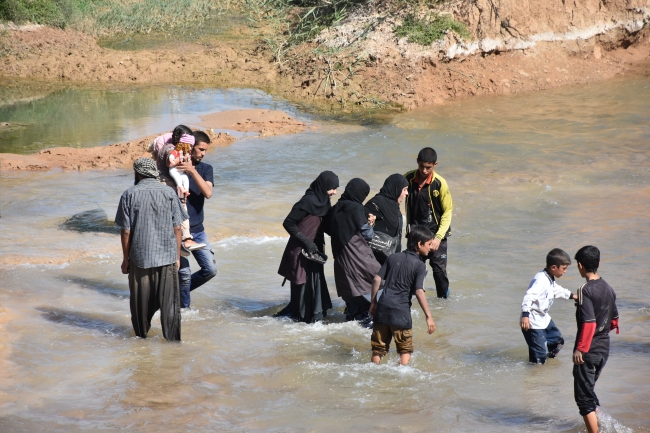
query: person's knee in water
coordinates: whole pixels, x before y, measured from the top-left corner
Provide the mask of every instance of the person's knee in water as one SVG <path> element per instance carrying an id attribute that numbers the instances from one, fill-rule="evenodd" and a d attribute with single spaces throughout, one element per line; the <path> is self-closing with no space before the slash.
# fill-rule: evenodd
<path id="1" fill-rule="evenodd" d="M 411 305 L 414 294 L 424 314 L 427 325 L 427 333 L 432 334 L 435 330 L 435 323 L 431 316 L 424 291 L 424 281 L 426 274 L 426 266 L 422 259 L 428 256 L 429 252 L 432 247 L 434 235 L 426 228 L 422 226 L 415 226 L 409 237 L 406 251 L 392 254 L 382 266 L 378 274 L 374 278 L 371 294 L 371 304 L 369 313 L 373 318 L 373 332 L 371 338 L 372 355 L 371 362 L 378 364 L 386 353 L 391 339 L 395 339 L 401 365 L 407 365 L 413 351 Z M 382 295 L 377 301 L 377 294 L 383 279 L 385 281 Z"/>
<path id="2" fill-rule="evenodd" d="M 332 305 L 324 275 L 323 264 L 310 259 L 302 253 L 304 251 L 309 257 L 319 252 L 324 255 L 324 231 L 322 225 L 322 220 L 331 207 L 330 198 L 335 194 L 339 184 L 338 178 L 332 171 L 323 171 L 310 185 L 301 199 L 295 204 L 283 222 L 283 226 L 289 235 L 289 240 L 282 256 L 278 274 L 284 278 L 282 285 L 287 281 L 291 282 L 290 300 L 289 304 L 274 316 L 279 317 L 290 317 L 295 320 L 311 323 L 319 320 L 327 315 L 327 311 Z"/>
<path id="3" fill-rule="evenodd" d="M 149 158 L 140 158 L 133 163 L 136 174 L 136 184 L 122 194 L 115 219 L 115 224 L 121 228 L 121 239 L 123 258 L 121 269 L 123 274 L 129 274 L 130 304 L 132 324 L 137 336 L 145 338 L 150 328 L 153 315 L 159 308 L 163 335 L 168 340 L 180 340 L 181 335 L 179 285 L 177 275 L 180 258 L 181 230 L 180 226 L 187 216 L 175 192 L 167 186 L 158 181 L 159 173 L 153 160 Z"/>
<path id="4" fill-rule="evenodd" d="M 559 330 L 555 325 L 548 312 L 555 298 L 576 299 L 576 295 L 559 285 L 557 280 L 564 275 L 571 260 L 569 255 L 563 250 L 555 248 L 546 255 L 546 267 L 535 275 L 529 286 L 523 299 L 520 318 L 520 326 L 526 342 L 529 348 L 529 362 L 537 364 L 544 364 L 547 358 L 555 358 L 565 342 Z"/>

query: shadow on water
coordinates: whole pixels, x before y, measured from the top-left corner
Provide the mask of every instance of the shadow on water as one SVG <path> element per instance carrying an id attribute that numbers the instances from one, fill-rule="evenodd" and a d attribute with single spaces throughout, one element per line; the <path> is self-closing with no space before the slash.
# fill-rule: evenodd
<path id="1" fill-rule="evenodd" d="M 508 407 L 483 406 L 480 408 L 476 408 L 473 412 L 482 423 L 486 423 L 502 425 L 510 427 L 519 427 L 523 430 L 529 431 L 538 428 L 542 431 L 553 431 L 560 432 L 575 431 L 578 424 L 574 422 L 546 416 L 542 416 L 531 411 Z M 467 406 L 463 404 L 465 407 L 473 405 L 467 402 Z"/>
<path id="2" fill-rule="evenodd" d="M 229 301 L 225 301 L 228 306 L 237 310 L 241 314 L 246 317 L 251 318 L 272 317 L 286 307 L 287 303 L 278 304 L 274 303 L 273 304 L 257 302 L 243 302 L 241 300 Z M 344 311 L 344 307 L 337 307 L 335 304 L 334 308 L 328 310 L 328 315 L 321 321 L 325 324 L 334 323 L 342 323 L 346 321 Z M 283 319 L 282 317 L 278 317 L 278 319 Z"/>
<path id="3" fill-rule="evenodd" d="M 630 354 L 650 354 L 650 343 L 635 342 L 629 341 L 622 341 L 612 338 L 610 341 L 611 348 L 610 349 L 610 353 L 613 352 L 617 353 L 624 352 Z"/>
<path id="4" fill-rule="evenodd" d="M 130 295 L 128 288 L 124 285 L 114 285 L 98 280 L 74 276 L 67 276 L 65 275 L 58 278 L 64 281 L 73 283 L 78 285 L 85 289 L 88 289 L 104 295 L 110 296 L 121 300 L 125 299 L 129 299 Z"/>
<path id="5" fill-rule="evenodd" d="M 114 222 L 108 220 L 106 212 L 102 209 L 99 208 L 78 213 L 63 222 L 59 227 L 60 229 L 74 231 L 82 233 L 90 232 L 97 233 L 120 234 L 120 227 L 116 226 Z"/>
<path id="6" fill-rule="evenodd" d="M 128 337 L 132 336 L 132 330 L 131 326 L 124 325 L 113 323 L 98 316 L 90 314 L 50 307 L 39 307 L 35 309 L 41 312 L 43 317 L 47 320 L 52 322 L 100 332 L 103 334 L 109 334 L 113 336 L 124 337 Z"/>

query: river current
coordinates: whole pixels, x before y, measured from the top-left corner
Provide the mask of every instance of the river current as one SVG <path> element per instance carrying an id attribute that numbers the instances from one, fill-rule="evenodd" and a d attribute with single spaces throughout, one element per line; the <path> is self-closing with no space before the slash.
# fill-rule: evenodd
<path id="1" fill-rule="evenodd" d="M 1 120 L 29 125 L 5 137 L 0 151 L 31 152 L 50 145 L 97 146 L 170 129 L 179 122 L 197 126 L 199 114 L 234 108 L 280 108 L 316 127 L 302 134 L 263 138 L 242 138 L 229 147 L 211 149 L 204 160 L 215 167 L 214 197 L 206 202 L 206 229 L 216 254 L 218 276 L 192 294 L 192 310 L 182 316 L 182 344 L 170 344 L 163 339 L 157 314 L 148 340 L 135 338 L 130 324 L 128 282 L 120 272 L 120 239 L 112 230 L 64 223 L 72 216 L 92 209 L 112 221 L 121 193 L 134 182 L 131 170 L 71 172 L 2 172 L 0 180 L 0 432 L 155 431 L 314 431 L 489 432 L 586 431 L 573 399 L 571 351 L 576 332 L 573 301 L 556 300 L 550 312 L 567 342 L 559 357 L 540 367 L 527 364 L 527 347 L 518 325 L 521 301 L 532 277 L 543 268 L 546 252 L 558 246 L 573 256 L 582 245 L 593 244 L 601 248 L 601 276 L 615 288 L 622 332 L 611 337 L 610 357 L 596 388 L 602 406 L 601 427 L 605 432 L 650 431 L 650 302 L 644 287 L 648 280 L 650 192 L 650 78 L 641 78 L 506 97 L 480 98 L 398 114 L 380 122 L 324 122 L 259 92 L 155 88 L 115 92 L 69 89 L 0 106 Z M 376 193 L 387 175 L 413 170 L 417 153 L 424 146 L 433 146 L 439 154 L 438 172 L 448 181 L 454 204 L 449 252 L 450 300 L 437 300 L 430 273 L 426 281 L 427 296 L 438 330 L 429 337 L 422 313 L 414 302 L 414 353 L 410 367 L 398 367 L 398 357 L 393 350 L 380 366 L 370 364 L 370 331 L 343 320 L 343 302 L 336 297 L 331 262 L 325 268 L 334 308 L 323 324 L 297 324 L 269 317 L 288 301 L 289 291 L 276 272 L 287 237 L 280 223 L 320 170 L 337 172 L 343 187 L 350 178 L 362 176 Z M 582 283 L 574 263 L 558 283 L 574 292 Z"/>

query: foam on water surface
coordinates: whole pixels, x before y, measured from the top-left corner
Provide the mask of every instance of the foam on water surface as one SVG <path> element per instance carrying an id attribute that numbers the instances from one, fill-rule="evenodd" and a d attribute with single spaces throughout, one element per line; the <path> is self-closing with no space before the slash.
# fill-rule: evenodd
<path id="1" fill-rule="evenodd" d="M 518 325 L 521 300 L 532 276 L 543 268 L 546 252 L 557 246 L 572 254 L 581 246 L 592 242 L 602 250 L 601 274 L 616 290 L 623 331 L 611 338 L 611 356 L 595 390 L 610 416 L 601 415 L 602 431 L 638 431 L 649 425 L 650 375 L 648 358 L 650 309 L 647 299 L 647 216 L 650 212 L 649 129 L 650 80 L 642 79 L 503 98 L 483 98 L 399 114 L 386 122 L 339 129 L 334 122 L 310 134 L 241 140 L 231 147 L 210 150 L 204 160 L 215 169 L 214 196 L 205 204 L 205 228 L 217 261 L 218 276 L 192 293 L 192 309 L 182 311 L 182 344 L 168 344 L 162 337 L 158 312 L 147 341 L 134 337 L 130 322 L 127 278 L 119 271 L 122 258 L 119 235 L 99 230 L 114 217 L 119 197 L 134 181 L 129 170 L 74 173 L 1 173 L 0 292 L 0 391 L 0 431 L 147 431 L 432 431 L 466 432 L 585 431 L 572 396 L 571 343 L 576 335 L 573 303 L 557 299 L 550 313 L 568 343 L 559 356 L 543 366 L 528 366 L 526 346 Z M 454 201 L 448 270 L 451 283 L 451 299 L 436 299 L 430 272 L 426 281 L 427 299 L 438 328 L 433 335 L 426 334 L 424 317 L 415 300 L 412 307 L 415 352 L 409 367 L 399 367 L 394 345 L 379 367 L 370 363 L 370 331 L 343 318 L 344 303 L 336 295 L 331 258 L 324 268 L 334 307 L 322 324 L 302 324 L 270 317 L 289 301 L 289 287 L 276 272 L 288 238 L 281 222 L 320 170 L 331 169 L 341 178 L 336 202 L 349 178 L 363 177 L 375 195 L 387 175 L 414 169 L 417 150 L 430 144 L 439 152 L 438 172 L 448 181 Z M 572 265 L 559 284 L 574 291 L 583 282 Z M 124 128 L 140 135 L 157 122 L 130 120 Z M 188 97 L 209 110 L 206 97 L 190 92 Z M 197 114 L 190 110 L 164 119 L 168 122 Z M 252 104 L 254 97 L 243 91 L 238 105 Z M 74 215 L 72 230 L 62 230 Z M 177 88 L 173 97 L 185 95 Z"/>

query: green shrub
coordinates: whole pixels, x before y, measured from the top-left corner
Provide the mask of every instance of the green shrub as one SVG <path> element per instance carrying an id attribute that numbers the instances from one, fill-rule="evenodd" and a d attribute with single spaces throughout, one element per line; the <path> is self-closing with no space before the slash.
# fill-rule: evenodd
<path id="1" fill-rule="evenodd" d="M 468 39 L 471 37 L 465 24 L 456 21 L 448 15 L 439 16 L 435 15 L 419 19 L 410 13 L 403 21 L 402 25 L 394 29 L 394 34 L 399 38 L 407 36 L 410 43 L 416 43 L 425 46 L 431 45 L 434 41 L 443 39 L 447 31 L 451 30 L 458 34 L 462 39 Z"/>
<path id="2" fill-rule="evenodd" d="M 215 15 L 221 9 L 230 8 L 231 2 L 236 5 L 241 0 L 224 0 L 220 1 L 210 0 L 0 0 L 0 20 L 14 21 L 19 24 L 29 22 L 63 28 L 70 27 L 96 35 L 109 35 L 119 33 L 158 31 L 170 32 L 176 29 L 183 29 L 202 24 L 208 18 Z"/>
<path id="3" fill-rule="evenodd" d="M 0 18 L 4 20 L 10 20 L 18 23 L 25 22 L 29 22 L 54 26 L 63 28 L 66 24 L 66 19 L 63 10 L 66 9 L 65 0 L 60 1 L 50 0 L 0 0 Z"/>

